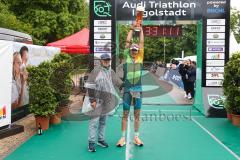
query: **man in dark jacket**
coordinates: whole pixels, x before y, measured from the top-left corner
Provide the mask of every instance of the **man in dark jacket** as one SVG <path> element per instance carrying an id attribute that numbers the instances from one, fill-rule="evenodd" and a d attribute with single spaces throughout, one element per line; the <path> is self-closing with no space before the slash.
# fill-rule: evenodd
<path id="1" fill-rule="evenodd" d="M 194 98 L 194 93 L 195 93 L 194 89 L 196 78 L 196 63 L 197 62 L 193 61 L 192 60 L 191 65 L 188 70 L 187 73 L 189 80 L 188 85 L 189 83 L 189 91 L 191 95 L 192 96 L 188 99 L 190 99 Z"/>
<path id="2" fill-rule="evenodd" d="M 190 60 L 187 60 L 185 61 L 181 64 L 179 66 L 179 74 L 181 75 L 184 87 L 185 95 L 184 97 L 187 98 L 189 93 L 190 93 L 189 91 L 189 87 L 188 82 L 189 78 L 187 72 L 190 66 Z"/>

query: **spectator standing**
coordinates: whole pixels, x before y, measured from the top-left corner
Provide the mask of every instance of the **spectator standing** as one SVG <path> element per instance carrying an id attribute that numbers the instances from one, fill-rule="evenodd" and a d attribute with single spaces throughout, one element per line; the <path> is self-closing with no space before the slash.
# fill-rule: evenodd
<path id="1" fill-rule="evenodd" d="M 179 66 L 179 74 L 181 75 L 184 87 L 185 94 L 184 97 L 187 98 L 189 94 L 189 87 L 188 82 L 189 78 L 187 72 L 190 66 L 190 60 L 186 60 L 181 64 Z"/>
<path id="2" fill-rule="evenodd" d="M 189 90 L 190 96 L 187 98 L 190 99 L 194 98 L 195 90 L 194 91 L 195 86 L 196 76 L 196 62 L 194 61 L 192 61 L 190 66 L 187 72 L 187 74 L 189 78 L 188 84 L 189 86 Z"/>

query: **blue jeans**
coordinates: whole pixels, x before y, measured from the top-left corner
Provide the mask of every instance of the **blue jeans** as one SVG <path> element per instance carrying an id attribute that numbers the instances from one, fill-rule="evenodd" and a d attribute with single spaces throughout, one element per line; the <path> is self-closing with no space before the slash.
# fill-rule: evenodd
<path id="1" fill-rule="evenodd" d="M 104 141 L 105 139 L 105 129 L 107 116 L 106 115 L 102 115 L 99 117 L 95 117 L 91 119 L 90 118 L 89 126 L 89 130 L 88 141 L 91 143 L 95 143 L 96 139 L 96 134 L 98 134 L 98 141 Z"/>

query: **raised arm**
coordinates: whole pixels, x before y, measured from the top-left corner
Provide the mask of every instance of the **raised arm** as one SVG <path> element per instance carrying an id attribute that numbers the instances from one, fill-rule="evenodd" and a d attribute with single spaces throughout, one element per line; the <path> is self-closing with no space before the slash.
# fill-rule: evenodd
<path id="1" fill-rule="evenodd" d="M 134 25 L 132 25 L 129 32 L 128 31 L 128 36 L 127 36 L 125 48 L 129 48 L 130 47 L 133 34 L 134 27 L 132 26 Z"/>
<path id="2" fill-rule="evenodd" d="M 128 36 L 127 36 L 125 48 L 129 48 L 130 47 L 133 35 L 134 29 L 136 26 L 137 25 L 136 22 L 133 22 L 133 23 L 130 28 L 130 31 L 128 32 Z"/>
<path id="3" fill-rule="evenodd" d="M 141 26 L 140 35 L 139 47 L 142 49 L 144 48 L 144 37 L 143 28 Z"/>

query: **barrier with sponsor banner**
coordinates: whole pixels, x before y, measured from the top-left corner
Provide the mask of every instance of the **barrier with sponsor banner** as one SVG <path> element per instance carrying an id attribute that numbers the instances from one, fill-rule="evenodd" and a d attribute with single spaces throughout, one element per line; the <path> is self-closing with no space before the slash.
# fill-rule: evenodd
<path id="1" fill-rule="evenodd" d="M 0 40 L 0 80 L 1 78 L 0 85 L 0 127 L 2 127 L 11 124 L 11 116 L 13 111 L 20 108 L 23 106 L 28 104 L 29 100 L 29 95 L 27 83 L 26 84 L 27 79 L 25 75 L 27 71 L 25 67 L 33 65 L 38 65 L 42 62 L 47 60 L 51 60 L 55 54 L 60 54 L 60 49 L 53 47 L 46 47 L 26 44 L 15 42 L 8 41 L 4 41 Z M 21 56 L 20 52 L 21 48 L 27 48 L 28 51 L 24 53 L 26 57 Z"/>
<path id="2" fill-rule="evenodd" d="M 182 79 L 180 73 L 179 75 L 179 71 L 177 67 L 176 69 L 167 69 L 167 70 L 163 78 L 164 78 L 164 80 L 171 82 L 178 86 L 178 87 L 182 89 L 184 88 Z"/>
<path id="3" fill-rule="evenodd" d="M 0 127 L 7 125 L 11 123 L 11 91 L 12 85 L 11 87 L 12 81 L 12 63 L 13 55 L 12 57 L 13 46 L 12 44 L 7 42 L 8 41 L 0 41 L 0 84 Z"/>

